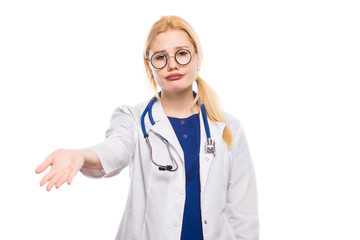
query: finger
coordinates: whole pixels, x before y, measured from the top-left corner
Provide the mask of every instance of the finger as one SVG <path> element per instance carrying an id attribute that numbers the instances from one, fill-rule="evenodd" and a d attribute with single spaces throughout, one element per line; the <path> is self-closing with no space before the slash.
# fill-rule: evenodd
<path id="1" fill-rule="evenodd" d="M 51 155 L 50 155 L 46 157 L 44 161 L 45 162 L 43 162 L 36 168 L 35 172 L 38 174 L 42 172 L 48 168 L 51 164 L 53 160 L 53 156 Z"/>
<path id="2" fill-rule="evenodd" d="M 56 172 L 52 170 L 49 171 L 51 172 L 49 172 L 44 176 L 40 182 L 40 186 L 42 186 L 54 176 Z"/>
<path id="3" fill-rule="evenodd" d="M 50 180 L 47 186 L 47 191 L 50 191 L 55 184 L 58 180 L 63 174 L 55 174 Z"/>
<path id="4" fill-rule="evenodd" d="M 56 188 L 58 189 L 62 184 L 66 182 L 68 176 L 68 172 L 65 172 L 58 180 L 55 185 Z"/>
<path id="5" fill-rule="evenodd" d="M 78 171 L 79 170 L 72 169 L 69 174 L 68 179 L 68 185 L 70 185 L 72 183 L 73 179 L 77 173 Z"/>

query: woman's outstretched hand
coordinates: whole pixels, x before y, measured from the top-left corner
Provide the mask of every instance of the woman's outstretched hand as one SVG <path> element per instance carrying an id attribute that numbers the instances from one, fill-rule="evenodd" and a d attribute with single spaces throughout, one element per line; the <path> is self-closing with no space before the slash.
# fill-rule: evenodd
<path id="1" fill-rule="evenodd" d="M 45 158 L 44 162 L 37 167 L 35 171 L 37 174 L 41 173 L 45 170 L 51 165 L 50 171 L 41 179 L 40 186 L 42 186 L 48 182 L 46 190 L 50 191 L 54 185 L 58 188 L 64 183 L 66 182 L 70 185 L 73 179 L 78 172 L 82 167 L 84 165 L 85 157 L 83 152 L 78 150 L 59 149 L 55 151 Z"/>

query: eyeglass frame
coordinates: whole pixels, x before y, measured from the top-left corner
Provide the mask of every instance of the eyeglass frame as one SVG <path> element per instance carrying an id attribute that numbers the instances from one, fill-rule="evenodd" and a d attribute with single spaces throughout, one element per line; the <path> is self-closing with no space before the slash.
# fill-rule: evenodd
<path id="1" fill-rule="evenodd" d="M 196 53 L 196 49 L 192 54 L 191 51 L 185 48 L 181 48 L 179 49 L 175 52 L 174 56 L 170 56 L 164 52 L 157 52 L 152 55 L 150 59 L 147 58 L 146 60 L 150 62 L 152 66 L 156 69 L 161 69 L 165 68 L 168 62 L 168 58 L 170 58 L 174 57 L 174 58 L 177 63 L 178 64 L 182 66 L 186 66 L 187 65 L 192 61 L 192 55 Z M 164 66 L 160 68 L 155 67 L 152 62 L 152 57 L 153 59 L 154 55 L 158 54 L 161 53 L 166 57 L 166 62 Z M 190 55 L 190 59 L 188 63 L 184 64 L 179 63 L 176 58 L 176 54 L 181 50 L 184 50 L 188 52 Z"/>

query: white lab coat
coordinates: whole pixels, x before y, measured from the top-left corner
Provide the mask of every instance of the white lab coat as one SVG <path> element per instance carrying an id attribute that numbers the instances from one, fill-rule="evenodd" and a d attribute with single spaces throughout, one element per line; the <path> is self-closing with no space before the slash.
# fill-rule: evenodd
<path id="1" fill-rule="evenodd" d="M 151 124 L 147 115 L 145 119 L 145 124 L 153 150 L 153 159 L 163 165 L 172 164 L 166 146 L 158 135 L 168 140 L 172 154 L 179 164 L 179 168 L 176 172 L 160 171 L 150 160 L 148 147 L 143 136 L 141 128 L 141 116 L 148 102 L 132 107 L 122 105 L 116 109 L 112 117 L 110 126 L 106 133 L 106 140 L 89 148 L 96 151 L 104 170 L 97 170 L 82 168 L 80 172 L 90 177 L 110 177 L 116 175 L 124 168 L 129 166 L 131 179 L 127 203 L 116 238 L 120 240 L 180 240 L 185 198 L 185 181 L 184 154 L 171 125 L 159 100 L 153 104 L 153 117 L 156 125 Z M 239 120 L 225 112 L 225 119 L 233 135 L 233 144 L 229 151 L 222 137 L 223 131 L 226 124 L 209 122 L 210 131 L 216 147 L 216 155 L 205 153 L 206 134 L 201 113 L 200 116 L 201 134 L 200 157 L 201 213 L 204 240 L 259 240 L 259 231 L 256 184 L 254 170 L 244 132 Z"/>

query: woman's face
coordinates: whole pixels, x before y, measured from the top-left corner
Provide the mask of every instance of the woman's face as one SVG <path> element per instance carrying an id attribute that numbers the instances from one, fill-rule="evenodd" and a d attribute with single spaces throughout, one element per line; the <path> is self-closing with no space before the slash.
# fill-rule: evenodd
<path id="1" fill-rule="evenodd" d="M 197 66 L 198 58 L 197 54 L 194 53 L 195 49 L 191 42 L 189 37 L 185 31 L 179 30 L 171 30 L 158 34 L 155 38 L 150 49 L 149 56 L 152 57 L 154 53 L 161 52 L 165 54 L 167 58 L 167 64 L 161 69 L 154 68 L 149 61 L 149 66 L 156 82 L 162 91 L 179 92 L 191 88 L 194 81 L 197 76 L 198 70 Z M 175 59 L 175 53 L 180 49 L 186 49 L 191 53 L 192 57 L 190 62 L 186 65 L 180 65 Z M 180 51 L 177 55 L 179 60 L 182 56 L 186 56 L 187 52 L 185 51 Z M 164 58 L 160 56 L 156 58 L 160 61 Z M 157 61 L 154 57 L 152 61 Z"/>

